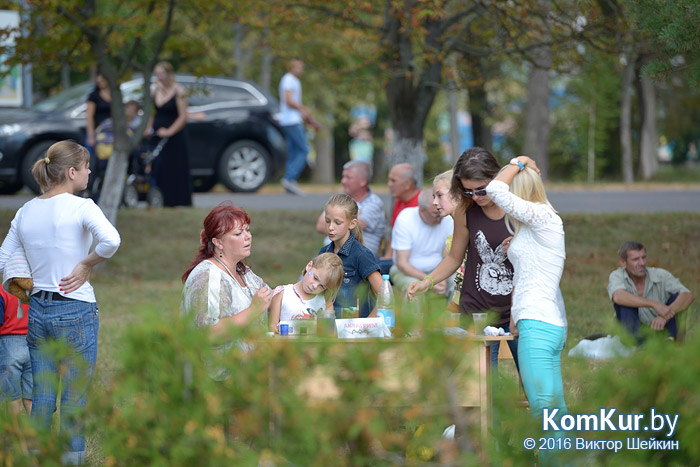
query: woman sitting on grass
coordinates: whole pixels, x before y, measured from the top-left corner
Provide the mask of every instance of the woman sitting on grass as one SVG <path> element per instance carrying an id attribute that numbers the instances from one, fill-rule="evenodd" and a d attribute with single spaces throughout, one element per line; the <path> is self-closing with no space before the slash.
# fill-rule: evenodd
<path id="1" fill-rule="evenodd" d="M 251 254 L 252 238 L 249 227 L 250 218 L 246 212 L 229 202 L 225 202 L 214 208 L 205 218 L 200 236 L 201 245 L 196 255 L 182 275 L 184 285 L 181 302 L 181 315 L 192 316 L 197 326 L 208 327 L 211 335 L 215 337 L 224 337 L 230 335 L 232 327 L 247 326 L 269 308 L 271 297 L 271 289 L 243 261 Z M 210 374 L 214 379 L 221 380 L 227 376 L 224 369 L 210 369 Z M 218 351 L 223 352 L 229 349 L 233 343 L 229 342 L 217 347 Z"/>

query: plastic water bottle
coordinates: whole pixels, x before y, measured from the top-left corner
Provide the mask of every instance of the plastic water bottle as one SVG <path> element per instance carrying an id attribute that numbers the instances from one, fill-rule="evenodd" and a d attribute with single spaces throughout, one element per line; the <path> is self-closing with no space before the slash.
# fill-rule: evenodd
<path id="1" fill-rule="evenodd" d="M 381 276 L 383 280 L 377 296 L 377 315 L 383 319 L 387 327 L 392 328 L 395 326 L 395 316 L 394 297 L 389 275 L 386 274 Z"/>

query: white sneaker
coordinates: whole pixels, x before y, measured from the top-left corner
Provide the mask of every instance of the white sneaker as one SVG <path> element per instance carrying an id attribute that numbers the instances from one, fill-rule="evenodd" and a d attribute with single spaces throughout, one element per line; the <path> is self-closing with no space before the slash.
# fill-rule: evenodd
<path id="1" fill-rule="evenodd" d="M 282 186 L 284 187 L 286 192 L 292 194 L 302 196 L 306 194 L 304 191 L 299 188 L 297 182 L 293 180 L 289 180 L 282 177 L 281 182 Z"/>

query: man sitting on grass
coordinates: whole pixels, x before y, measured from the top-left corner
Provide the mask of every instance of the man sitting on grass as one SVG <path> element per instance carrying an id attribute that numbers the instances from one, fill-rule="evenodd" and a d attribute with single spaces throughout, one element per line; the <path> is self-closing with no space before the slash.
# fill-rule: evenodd
<path id="1" fill-rule="evenodd" d="M 623 243 L 618 252 L 620 267 L 610 274 L 607 289 L 614 306 L 617 318 L 625 329 L 635 336 L 640 345 L 643 340 L 639 329 L 641 321 L 655 331 L 666 330 L 674 340 L 679 333 L 675 315 L 688 308 L 695 298 L 679 280 L 666 270 L 659 268 L 646 268 L 646 251 L 643 244 L 633 241 L 628 241 Z"/>

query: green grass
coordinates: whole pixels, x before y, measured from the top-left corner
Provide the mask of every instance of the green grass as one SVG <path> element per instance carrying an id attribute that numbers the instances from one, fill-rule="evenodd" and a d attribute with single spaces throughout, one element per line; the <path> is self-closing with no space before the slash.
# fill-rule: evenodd
<path id="1" fill-rule="evenodd" d="M 590 373 L 600 367 L 598 362 L 577 362 L 566 357 L 566 351 L 584 337 L 596 332 L 611 333 L 617 332 L 611 304 L 606 292 L 607 276 L 618 264 L 615 252 L 623 240 L 634 239 L 647 245 L 648 265 L 669 268 L 696 296 L 700 290 L 700 214 L 674 213 L 670 214 L 584 215 L 563 215 L 566 234 L 567 258 L 561 285 L 566 304 L 569 323 L 568 340 L 563 359 L 566 398 L 570 408 L 587 407 L 588 398 L 598 390 Z M 92 280 L 100 307 L 101 325 L 96 387 L 110 385 L 112 373 L 118 370 L 119 338 L 128 326 L 179 313 L 179 304 L 182 287 L 180 276 L 198 248 L 201 224 L 208 211 L 203 209 L 161 210 L 125 210 L 120 212 L 118 228 L 122 236 L 122 246 L 114 257 L 93 272 Z M 272 286 L 293 282 L 303 267 L 317 252 L 321 244 L 321 237 L 314 229 L 317 211 L 251 211 L 253 240 L 253 251 L 248 264 Z M 688 339 L 698 340 L 698 304 L 694 303 L 691 308 Z M 15 212 L 0 210 L 0 226 L 8 226 Z M 91 464 L 99 463 L 100 453 L 89 455 Z M 100 444 L 95 438 L 90 445 Z"/>
<path id="2" fill-rule="evenodd" d="M 566 304 L 569 323 L 569 345 L 573 345 L 581 338 L 596 332 L 614 332 L 612 307 L 606 292 L 607 276 L 617 265 L 616 251 L 622 241 L 634 238 L 647 246 L 649 266 L 666 267 L 697 295 L 700 283 L 698 271 L 700 252 L 700 215 L 680 213 L 667 214 L 565 215 L 567 258 L 561 285 Z M 143 313 L 178 313 L 182 285 L 180 276 L 197 250 L 202 221 L 209 211 L 204 209 L 184 209 L 180 210 L 123 210 L 119 212 L 118 229 L 122 237 L 122 245 L 116 255 L 91 276 L 101 310 L 100 363 L 108 368 L 112 342 L 128 322 L 138 320 Z M 322 237 L 313 230 L 317 211 L 250 211 L 253 248 L 249 263 L 255 272 L 273 286 L 291 282 L 320 247 Z M 0 225 L 8 226 L 14 212 L 0 210 Z M 690 313 L 691 333 L 697 320 L 697 313 Z"/>
<path id="3" fill-rule="evenodd" d="M 674 166 L 666 165 L 662 165 L 657 173 L 652 180 L 653 182 L 672 183 L 694 183 L 696 184 L 700 182 L 700 164 L 696 162 L 693 164 Z"/>

